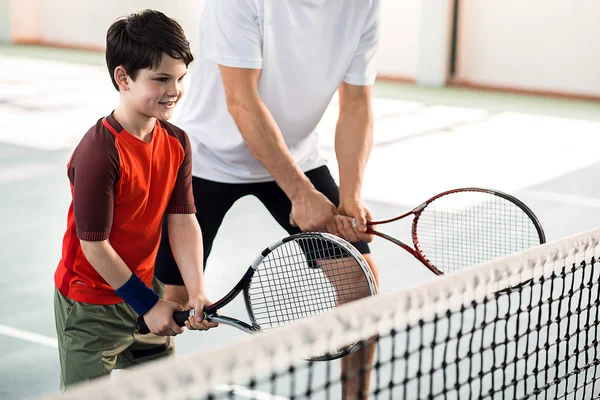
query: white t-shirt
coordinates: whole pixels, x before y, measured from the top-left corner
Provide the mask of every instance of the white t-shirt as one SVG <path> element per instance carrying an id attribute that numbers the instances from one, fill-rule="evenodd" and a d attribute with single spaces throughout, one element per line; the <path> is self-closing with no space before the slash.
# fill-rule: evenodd
<path id="1" fill-rule="evenodd" d="M 379 35 L 379 0 L 206 0 L 200 31 L 200 46 L 191 69 L 191 83 L 177 124 L 190 135 L 193 152 L 193 175 L 199 177 L 220 182 L 239 183 L 269 181 L 273 179 L 268 171 L 252 154 L 228 111 L 218 65 L 241 68 L 262 69 L 258 89 L 262 99 L 272 114 L 294 159 L 303 172 L 326 164 L 318 150 L 318 139 L 315 130 L 333 95 L 342 81 L 355 85 L 372 85 L 375 80 L 374 55 Z"/>

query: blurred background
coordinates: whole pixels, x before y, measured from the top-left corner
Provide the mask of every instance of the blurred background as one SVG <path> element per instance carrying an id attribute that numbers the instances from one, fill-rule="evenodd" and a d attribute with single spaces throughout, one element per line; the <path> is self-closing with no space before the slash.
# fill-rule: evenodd
<path id="1" fill-rule="evenodd" d="M 374 88 L 375 143 L 366 173 L 363 195 L 374 216 L 383 218 L 411 209 L 430 196 L 447 189 L 463 186 L 485 186 L 509 192 L 528 204 L 540 219 L 549 242 L 600 225 L 600 189 L 596 184 L 600 170 L 600 38 L 600 1 L 590 0 L 382 0 L 382 35 L 377 55 L 378 80 Z M 158 9 L 181 22 L 194 50 L 197 43 L 203 0 L 105 0 L 101 2 L 74 0 L 0 0 L 0 271 L 0 399 L 35 397 L 58 389 L 58 359 L 53 312 L 53 273 L 59 259 L 70 196 L 65 163 L 87 129 L 114 108 L 119 97 L 111 84 L 104 62 L 103 48 L 107 28 L 116 18 L 146 8 Z M 225 219 L 206 270 L 209 296 L 217 300 L 232 286 L 259 251 L 285 234 L 256 199 L 246 198 L 238 202 Z M 387 243 L 375 241 L 371 246 L 382 273 L 381 293 L 392 292 L 434 277 L 407 254 Z M 201 334 L 190 332 L 177 337 L 178 354 L 191 353 L 240 339 L 244 334 L 225 327 Z M 337 175 L 333 141 L 337 109 L 335 96 L 319 127 L 322 153 L 330 160 L 329 167 Z M 393 233 L 409 241 L 408 225 Z M 243 304 L 234 305 L 243 314 Z"/>
<path id="2" fill-rule="evenodd" d="M 597 69 L 600 59 L 596 49 L 600 41 L 600 30 L 596 19 L 600 12 L 600 4 L 593 0 L 576 0 L 568 2 L 557 0 L 532 0 L 524 3 L 516 0 L 382 0 L 383 31 L 377 59 L 380 77 L 440 86 L 450 82 L 481 87 L 534 91 L 594 98 L 600 97 L 600 75 Z M 202 0 L 179 0 L 175 2 L 156 0 L 106 0 L 99 4 L 74 0 L 0 0 L 0 41 L 7 43 L 38 44 L 63 47 L 102 50 L 107 26 L 118 16 L 144 8 L 158 9 L 179 20 L 183 25 L 192 44 L 197 42 Z"/>

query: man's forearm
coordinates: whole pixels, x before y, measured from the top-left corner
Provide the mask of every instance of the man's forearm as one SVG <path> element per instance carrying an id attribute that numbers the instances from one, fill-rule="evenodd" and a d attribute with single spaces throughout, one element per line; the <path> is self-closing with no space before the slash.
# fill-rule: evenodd
<path id="1" fill-rule="evenodd" d="M 234 119 L 248 147 L 256 158 L 265 166 L 278 184 L 290 199 L 294 199 L 304 191 L 313 186 L 295 162 L 276 123 L 267 107 L 259 99 L 245 104 L 237 104 L 229 107 L 230 112 Z"/>
<path id="2" fill-rule="evenodd" d="M 343 198 L 359 198 L 362 189 L 363 175 L 372 148 L 373 140 L 373 119 L 370 107 L 367 105 L 341 114 L 336 127 L 335 143 L 336 155 L 339 167 L 340 183 L 340 196 Z"/>

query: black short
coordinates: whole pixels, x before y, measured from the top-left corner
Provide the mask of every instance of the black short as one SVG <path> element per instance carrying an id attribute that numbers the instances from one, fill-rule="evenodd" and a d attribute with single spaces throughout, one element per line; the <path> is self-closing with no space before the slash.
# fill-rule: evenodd
<path id="1" fill-rule="evenodd" d="M 204 267 L 210 253 L 214 239 L 226 213 L 237 200 L 248 195 L 252 195 L 259 199 L 278 223 L 291 235 L 301 232 L 299 228 L 291 226 L 289 222 L 289 217 L 291 210 L 291 203 L 283 191 L 274 181 L 268 182 L 243 184 L 221 183 L 193 177 L 193 192 L 197 211 L 196 216 L 201 227 L 202 231 L 204 251 Z M 166 218 L 163 224 L 163 233 L 156 263 L 155 276 L 164 283 L 175 285 L 183 285 L 182 278 L 171 251 L 168 238 Z M 327 167 L 323 166 L 306 172 L 307 176 L 317 190 L 324 194 L 333 203 L 339 206 L 339 189 L 333 179 Z M 352 244 L 363 254 L 371 253 L 367 243 L 361 241 Z"/>

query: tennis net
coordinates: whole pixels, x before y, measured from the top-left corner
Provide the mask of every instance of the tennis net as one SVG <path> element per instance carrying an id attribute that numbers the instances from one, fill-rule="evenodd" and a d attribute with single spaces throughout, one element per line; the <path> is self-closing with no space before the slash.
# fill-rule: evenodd
<path id="1" fill-rule="evenodd" d="M 370 385 L 346 398 L 400 399 L 592 399 L 600 397 L 599 345 L 600 271 L 600 228 L 425 282 L 397 293 L 364 299 L 341 306 L 331 312 L 245 339 L 232 345 L 139 367 L 114 379 L 99 379 L 68 391 L 64 398 L 107 399 L 119 398 L 154 399 L 340 399 L 343 384 L 354 375 L 370 371 Z M 368 340 L 376 342 L 376 355 L 373 363 L 345 376 L 340 375 L 339 362 L 310 362 L 305 360 L 333 349 Z"/>

